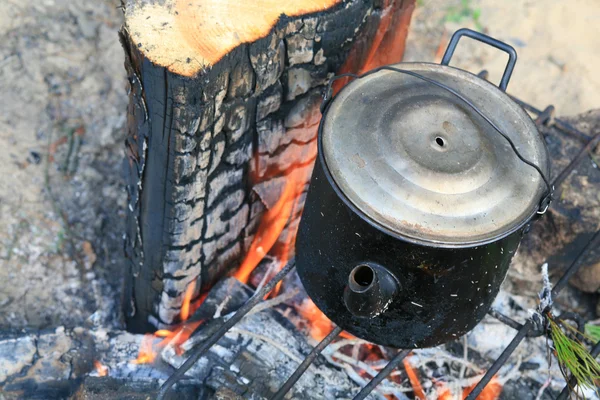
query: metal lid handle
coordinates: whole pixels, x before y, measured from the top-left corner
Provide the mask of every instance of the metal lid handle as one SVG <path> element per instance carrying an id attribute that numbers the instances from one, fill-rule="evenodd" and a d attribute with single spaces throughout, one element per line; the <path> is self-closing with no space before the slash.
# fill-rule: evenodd
<path id="1" fill-rule="evenodd" d="M 499 86 L 502 91 L 506 91 L 506 89 L 513 71 L 517 59 L 517 55 L 515 50 L 512 46 L 481 33 L 466 28 L 462 28 L 454 33 L 451 39 L 441 62 L 442 65 L 448 65 L 453 55 L 459 40 L 462 36 L 466 36 L 484 43 L 503 51 L 509 55 L 509 59 L 501 80 Z"/>

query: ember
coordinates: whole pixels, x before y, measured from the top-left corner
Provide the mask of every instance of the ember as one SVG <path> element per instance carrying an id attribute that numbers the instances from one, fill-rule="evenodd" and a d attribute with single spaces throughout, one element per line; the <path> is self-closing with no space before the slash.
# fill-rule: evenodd
<path id="1" fill-rule="evenodd" d="M 194 293 L 196 285 L 194 280 L 187 287 L 185 292 L 180 314 L 181 321 L 185 321 L 189 318 L 190 314 L 190 309 L 192 297 Z"/>
<path id="2" fill-rule="evenodd" d="M 437 384 L 437 399 L 440 400 L 454 400 L 454 395 L 453 397 L 452 392 L 448 386 L 442 383 L 438 383 L 440 384 Z"/>
<path id="3" fill-rule="evenodd" d="M 108 368 L 99 361 L 95 359 L 94 364 L 94 368 L 95 368 L 98 375 L 99 376 L 101 377 L 109 375 L 108 374 Z"/>
<path id="4" fill-rule="evenodd" d="M 502 392 L 503 385 L 500 382 L 496 376 L 490 382 L 477 397 L 478 400 L 497 400 Z M 463 390 L 463 398 L 467 397 L 475 387 L 477 385 L 473 385 Z"/>
<path id="5" fill-rule="evenodd" d="M 408 358 L 406 358 L 402 361 L 404 366 L 412 387 L 416 398 L 420 400 L 426 400 L 424 392 L 416 372 L 412 367 Z"/>

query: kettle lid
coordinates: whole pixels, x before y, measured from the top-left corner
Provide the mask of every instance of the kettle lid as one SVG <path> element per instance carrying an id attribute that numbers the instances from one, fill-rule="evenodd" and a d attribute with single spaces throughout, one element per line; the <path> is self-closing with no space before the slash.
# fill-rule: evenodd
<path id="1" fill-rule="evenodd" d="M 326 169 L 344 197 L 371 222 L 407 240 L 425 244 L 458 247 L 490 242 L 517 230 L 535 214 L 546 189 L 543 179 L 536 170 L 519 159 L 506 140 L 480 116 L 453 94 L 418 78 L 388 70 L 381 70 L 351 82 L 333 99 L 323 118 L 320 137 L 322 154 Z M 548 157 L 544 141 L 530 117 L 510 97 L 493 85 L 468 72 L 448 66 L 424 63 L 402 63 L 394 66 L 418 73 L 452 88 L 473 103 L 511 139 L 522 156 L 541 168 L 546 175 L 549 168 Z"/>

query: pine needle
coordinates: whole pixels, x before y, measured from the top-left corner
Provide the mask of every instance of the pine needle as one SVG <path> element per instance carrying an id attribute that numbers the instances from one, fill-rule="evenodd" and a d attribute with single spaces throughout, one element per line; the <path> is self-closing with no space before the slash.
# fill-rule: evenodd
<path id="1" fill-rule="evenodd" d="M 599 342 L 600 340 L 600 326 L 597 325 L 587 324 L 585 326 L 585 332 L 588 337 L 595 343 Z"/>
<path id="2" fill-rule="evenodd" d="M 567 369 L 577 380 L 578 386 L 584 389 L 590 389 L 595 391 L 597 395 L 599 394 L 596 385 L 596 381 L 600 380 L 600 365 L 579 340 L 570 338 L 556 322 L 552 318 L 548 318 L 550 325 L 550 333 L 554 346 L 559 365 L 564 377 L 568 382 Z M 570 330 L 576 332 L 577 330 L 567 324 L 563 325 Z M 600 328 L 597 332 L 600 333 Z"/>

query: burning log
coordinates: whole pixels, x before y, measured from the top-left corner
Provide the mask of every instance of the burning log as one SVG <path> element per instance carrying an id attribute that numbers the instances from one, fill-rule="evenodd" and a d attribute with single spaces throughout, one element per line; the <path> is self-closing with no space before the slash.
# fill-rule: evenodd
<path id="1" fill-rule="evenodd" d="M 149 346 L 145 351 L 156 351 L 151 356 L 141 361 L 139 350 L 148 337 L 120 331 L 90 330 L 83 328 L 66 329 L 61 327 L 55 330 L 0 337 L 0 389 L 7 398 L 66 398 L 72 395 L 76 399 L 131 398 L 146 398 L 156 392 L 159 386 L 187 357 L 186 353 L 213 332 L 229 314 L 241 306 L 252 293 L 249 287 L 230 277 L 221 281 L 211 290 L 203 303 L 187 321 L 186 326 L 201 326 L 196 334 L 178 344 L 170 343 L 165 346 Z M 214 346 L 209 353 L 198 361 L 168 398 L 203 398 L 198 393 L 214 394 L 214 398 L 223 398 L 229 392 L 231 398 L 270 398 L 311 349 L 304 334 L 288 319 L 273 308 L 280 300 L 269 303 L 271 307 L 255 310 Z M 321 359 L 311 366 L 294 388 L 294 398 L 302 399 L 323 398 L 352 398 L 360 387 L 348 377 L 344 370 L 337 369 Z M 163 338 L 155 338 L 155 344 Z"/>
<path id="2" fill-rule="evenodd" d="M 285 258 L 293 249 L 293 241 L 302 207 L 304 192 L 316 153 L 316 130 L 320 117 L 318 107 L 323 86 L 335 72 L 361 72 L 382 64 L 400 61 L 414 0 L 324 1 L 304 0 L 295 2 L 198 0 L 190 1 L 126 0 L 124 4 L 125 24 L 121 32 L 130 86 L 127 149 L 128 229 L 125 246 L 130 266 L 125 305 L 128 326 L 131 331 L 144 332 L 179 322 L 180 309 L 186 289 L 191 282 L 197 282 L 193 298 L 237 265 L 250 249 L 260 258 L 270 250 Z M 281 206 L 276 225 L 279 232 L 268 226 L 270 238 L 256 238 L 257 230 L 266 215 Z M 294 194 L 284 204 L 277 203 L 287 190 Z M 285 189 L 291 181 L 294 187 Z"/>
<path id="3" fill-rule="evenodd" d="M 140 382 L 111 378 L 87 377 L 71 398 L 73 400 L 111 400 L 116 399 L 139 400 L 148 400 L 148 394 L 156 390 L 158 385 L 157 382 Z M 195 400 L 203 397 L 202 389 L 190 385 L 184 386 L 167 398 L 170 400 Z"/>
<path id="4" fill-rule="evenodd" d="M 6 398 L 68 398 L 95 400 L 114 398 L 142 398 L 153 397 L 160 385 L 197 345 L 202 342 L 253 293 L 250 288 L 231 278 L 219 282 L 210 292 L 202 304 L 187 320 L 190 325 L 203 320 L 197 333 L 188 340 L 178 344 L 174 343 L 158 348 L 151 363 L 134 362 L 139 356 L 139 348 L 147 336 L 119 331 L 94 330 L 79 328 L 23 333 L 0 337 L 0 389 Z M 236 326 L 203 356 L 169 394 L 168 398 L 204 398 L 225 399 L 270 398 L 311 349 L 293 314 L 293 305 L 303 294 L 293 299 L 286 293 L 271 300 L 267 307 L 261 307 Z M 330 345 L 292 389 L 292 398 L 350 398 L 388 363 L 385 350 L 356 338 L 338 340 Z M 440 348 L 416 350 L 410 358 L 414 381 L 416 376 L 425 395 L 450 393 L 456 398 L 480 379 L 483 365 L 482 353 L 471 347 L 468 356 L 474 362 L 458 357 L 464 351 Z M 531 381 L 528 372 L 543 380 L 547 378 L 548 364 L 537 364 L 546 358 L 545 338 L 538 338 L 536 346 L 528 348 L 536 354 L 526 370 L 520 371 L 520 362 L 501 371 L 498 380 L 485 393 L 490 393 L 489 400 L 496 399 L 500 387 L 507 387 L 516 394 L 501 397 L 511 400 L 521 399 L 524 393 L 535 393 L 540 385 Z M 410 374 L 397 370 L 381 383 L 368 399 L 415 398 L 416 381 L 411 385 Z M 499 331 L 483 330 L 476 335 L 481 339 L 510 337 L 510 332 L 498 337 Z M 498 324 L 483 323 L 491 330 Z M 556 366 L 556 379 L 560 380 L 561 375 Z M 154 343 L 165 339 L 156 337 Z M 467 374 L 460 372 L 464 366 Z M 507 382 L 518 377 L 517 382 Z M 548 395 L 542 399 L 554 398 Z"/>
<path id="5" fill-rule="evenodd" d="M 206 379 L 206 384 L 213 389 L 226 389 L 244 398 L 255 396 L 269 399 L 310 351 L 304 336 L 284 317 L 273 309 L 265 309 L 259 312 L 253 312 L 227 333 L 209 353 L 198 361 L 191 370 L 185 374 L 189 377 Z M 333 369 L 321 362 L 310 367 L 294 389 L 294 398 L 298 399 L 351 397 L 358 388 L 343 372 Z M 197 318 L 214 315 L 218 311 L 222 316 L 238 308 L 251 294 L 246 286 L 241 284 L 235 279 L 228 279 L 220 283 L 213 289 L 205 302 L 197 311 Z M 205 340 L 221 322 L 219 318 L 205 325 L 182 346 L 185 351 L 189 350 Z M 162 354 L 163 360 L 175 367 L 179 367 L 187 357 L 186 353 L 179 355 L 172 349 L 166 349 Z"/>

